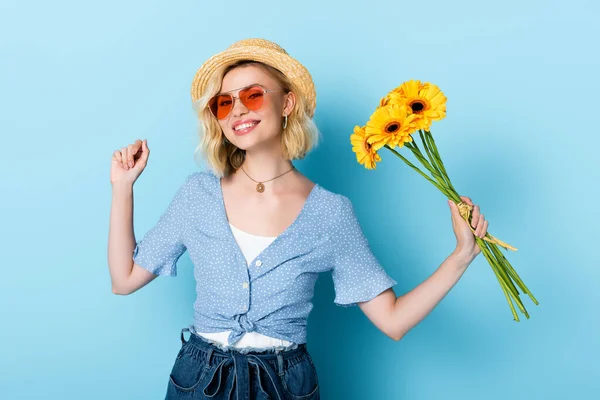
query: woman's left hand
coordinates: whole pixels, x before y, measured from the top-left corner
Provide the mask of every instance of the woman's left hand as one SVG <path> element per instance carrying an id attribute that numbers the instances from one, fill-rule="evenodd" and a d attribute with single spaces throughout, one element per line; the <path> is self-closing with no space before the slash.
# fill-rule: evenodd
<path id="1" fill-rule="evenodd" d="M 480 211 L 480 206 L 474 205 L 469 197 L 460 196 L 463 202 L 467 203 L 473 207 L 471 211 L 472 216 L 471 225 L 475 229 L 475 233 L 472 232 L 467 221 L 461 216 L 457 205 L 451 200 L 447 200 L 451 209 L 451 213 L 453 228 L 457 241 L 455 253 L 468 260 L 473 260 L 481 251 L 475 239 L 475 235 L 481 238 L 485 237 L 488 226 L 488 222 Z"/>

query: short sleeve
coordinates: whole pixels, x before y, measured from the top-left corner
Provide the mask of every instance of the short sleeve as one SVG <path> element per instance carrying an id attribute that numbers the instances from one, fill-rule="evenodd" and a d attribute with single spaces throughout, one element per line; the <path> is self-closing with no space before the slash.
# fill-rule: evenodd
<path id="1" fill-rule="evenodd" d="M 186 250 L 184 243 L 184 234 L 186 227 L 186 222 L 188 219 L 186 214 L 190 181 L 189 176 L 180 187 L 163 213 L 156 224 L 143 236 L 142 240 L 137 242 L 133 254 L 133 258 L 134 262 L 152 273 L 156 275 L 167 275 L 173 277 L 177 275 L 176 264 L 178 260 Z"/>
<path id="2" fill-rule="evenodd" d="M 369 301 L 390 287 L 394 286 L 397 282 L 386 273 L 371 250 L 368 242 L 362 231 L 360 224 L 355 214 L 352 203 L 346 196 L 340 195 L 342 200 L 339 216 L 333 237 L 334 257 L 334 265 L 332 271 L 332 277 L 336 296 L 334 302 L 338 305 L 347 307 L 355 305 L 359 302 Z"/>

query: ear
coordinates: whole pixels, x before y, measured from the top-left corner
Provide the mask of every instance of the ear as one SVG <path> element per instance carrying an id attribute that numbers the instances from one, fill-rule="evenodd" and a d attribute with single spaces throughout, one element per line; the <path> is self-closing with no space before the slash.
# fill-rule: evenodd
<path id="1" fill-rule="evenodd" d="M 296 102 L 296 98 L 294 92 L 290 92 L 288 93 L 287 93 L 284 99 L 284 104 L 283 115 L 287 115 L 289 116 L 294 108 Z"/>

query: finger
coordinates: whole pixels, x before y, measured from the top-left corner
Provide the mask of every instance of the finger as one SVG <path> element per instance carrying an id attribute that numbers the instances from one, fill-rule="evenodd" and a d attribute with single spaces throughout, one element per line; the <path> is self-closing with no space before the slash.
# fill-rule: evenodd
<path id="1" fill-rule="evenodd" d="M 450 200 L 448 200 L 448 204 L 449 204 L 451 210 L 451 214 L 452 218 L 457 217 L 455 216 L 460 216 L 460 211 L 459 213 L 458 207 L 454 201 Z"/>
<path id="2" fill-rule="evenodd" d="M 451 217 L 453 225 L 454 226 L 462 226 L 461 224 L 468 224 L 464 219 L 460 213 L 458 206 L 454 201 L 450 200 L 451 213 Z"/>
<path id="3" fill-rule="evenodd" d="M 476 228 L 479 220 L 480 212 L 480 207 L 477 205 L 475 205 L 472 211 L 472 218 L 471 223 L 473 228 Z"/>
<path id="4" fill-rule="evenodd" d="M 482 238 L 486 236 L 487 232 L 488 225 L 489 225 L 487 220 L 485 220 L 482 234 Z"/>
<path id="5" fill-rule="evenodd" d="M 474 205 L 472 201 L 469 197 L 464 196 L 460 196 L 461 199 L 466 203 L 472 206 Z"/>
<path id="6" fill-rule="evenodd" d="M 127 147 L 124 147 L 121 149 L 122 165 L 125 170 L 128 170 L 129 168 L 127 163 L 128 155 L 128 151 Z"/>
<path id="7" fill-rule="evenodd" d="M 133 145 L 131 144 L 126 148 L 128 148 L 127 161 L 128 166 L 131 168 L 134 166 L 134 160 L 133 158 L 134 154 L 133 149 Z"/>
<path id="8" fill-rule="evenodd" d="M 117 150 L 113 153 L 112 160 L 117 162 L 119 163 L 122 163 L 121 152 L 118 150 Z"/>
<path id="9" fill-rule="evenodd" d="M 479 237 L 481 237 L 481 232 L 483 225 L 484 220 L 483 222 L 482 216 L 480 216 L 477 221 L 477 226 L 476 226 L 474 234 Z"/>
<path id="10" fill-rule="evenodd" d="M 482 213 L 479 217 L 475 231 L 475 235 L 479 237 L 482 237 L 483 230 L 485 219 L 484 221 L 484 216 Z"/>
<path id="11" fill-rule="evenodd" d="M 131 145 L 132 149 L 132 156 L 134 160 L 138 158 L 141 154 L 142 141 L 138 139 Z"/>
<path id="12" fill-rule="evenodd" d="M 144 163 L 147 162 L 149 154 L 149 149 L 147 145 L 147 139 L 144 139 L 143 143 L 142 141 L 142 153 L 140 158 Z"/>
<path id="13" fill-rule="evenodd" d="M 458 209 L 458 207 L 454 201 L 448 199 L 448 203 L 451 211 L 451 219 L 453 227 L 457 225 L 458 223 L 458 218 L 460 218 L 460 213 Z"/>

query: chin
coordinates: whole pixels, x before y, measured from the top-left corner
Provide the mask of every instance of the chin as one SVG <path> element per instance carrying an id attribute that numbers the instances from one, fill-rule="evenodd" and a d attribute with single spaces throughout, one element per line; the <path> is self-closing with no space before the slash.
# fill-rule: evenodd
<path id="1" fill-rule="evenodd" d="M 261 146 L 264 142 L 263 141 L 247 140 L 245 139 L 247 138 L 242 138 L 242 140 L 238 140 L 235 144 L 238 148 L 245 151 L 250 150 L 261 147 Z"/>
<path id="2" fill-rule="evenodd" d="M 235 136 L 235 140 L 234 144 L 239 148 L 243 150 L 247 150 L 256 147 L 269 144 L 277 140 L 278 136 L 269 137 L 265 137 L 259 132 L 251 132 L 245 135 L 239 136 Z"/>

